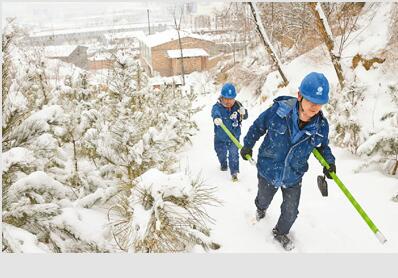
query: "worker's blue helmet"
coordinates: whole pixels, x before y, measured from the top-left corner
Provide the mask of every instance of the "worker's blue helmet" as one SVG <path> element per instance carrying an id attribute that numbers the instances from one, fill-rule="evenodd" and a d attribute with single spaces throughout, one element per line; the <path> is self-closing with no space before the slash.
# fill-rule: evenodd
<path id="1" fill-rule="evenodd" d="M 234 99 L 237 95 L 235 87 L 232 83 L 225 83 L 222 88 L 221 92 L 221 96 L 225 98 L 227 98 Z"/>
<path id="2" fill-rule="evenodd" d="M 322 105 L 328 103 L 329 99 L 329 83 L 326 77 L 322 73 L 312 72 L 305 76 L 300 85 L 299 90 L 302 96 L 306 99 L 314 103 Z"/>

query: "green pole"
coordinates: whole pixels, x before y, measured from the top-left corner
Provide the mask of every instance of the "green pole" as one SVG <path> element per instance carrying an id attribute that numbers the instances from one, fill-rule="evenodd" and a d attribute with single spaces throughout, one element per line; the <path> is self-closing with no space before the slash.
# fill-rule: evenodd
<path id="1" fill-rule="evenodd" d="M 220 126 L 232 141 L 237 147 L 238 149 L 242 149 L 242 145 L 240 143 L 228 129 L 223 123 L 221 119 L 220 118 L 220 122 L 214 123 L 219 126 Z M 254 159 L 248 154 L 244 157 L 246 157 L 252 165 L 256 165 L 256 163 Z"/>
<path id="2" fill-rule="evenodd" d="M 373 222 L 362 208 L 342 182 L 333 171 L 332 173 L 331 171 L 330 175 L 354 207 L 373 232 L 377 238 L 380 242 L 380 243 L 384 244 L 387 240 L 384 236 L 379 230 Z M 313 152 L 314 156 L 318 159 L 322 166 L 326 167 L 326 169 L 329 169 L 330 167 L 328 163 L 323 157 L 317 149 L 314 149 Z"/>

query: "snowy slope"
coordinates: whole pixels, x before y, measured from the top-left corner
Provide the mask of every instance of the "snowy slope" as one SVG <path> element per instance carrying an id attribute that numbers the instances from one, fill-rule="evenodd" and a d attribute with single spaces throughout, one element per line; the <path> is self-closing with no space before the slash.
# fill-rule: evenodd
<path id="1" fill-rule="evenodd" d="M 398 204 L 391 201 L 391 197 L 398 191 L 398 182 L 396 178 L 392 178 L 375 171 L 354 173 L 361 161 L 347 151 L 332 146 L 337 160 L 337 173 L 360 204 L 388 239 L 384 246 L 379 243 L 365 223 L 333 181 L 329 181 L 329 197 L 323 198 L 317 188 L 316 177 L 322 172 L 322 168 L 314 158 L 310 158 L 310 170 L 304 177 L 299 217 L 292 229 L 291 234 L 296 243 L 296 249 L 292 252 L 398 252 Z M 213 126 L 210 116 L 210 111 L 217 98 L 219 90 L 206 83 L 206 77 L 201 74 L 186 76 L 188 85 L 197 79 L 204 78 L 202 86 L 197 86 L 195 91 L 211 91 L 211 95 L 201 95 L 199 101 L 205 108 L 194 117 L 200 129 L 192 139 L 192 146 L 186 146 L 180 161 L 182 169 L 187 168 L 194 175 L 200 172 L 207 184 L 218 187 L 217 197 L 223 202 L 222 206 L 208 208 L 208 214 L 216 220 L 212 228 L 212 237 L 214 241 L 221 244 L 221 249 L 213 252 L 285 252 L 272 240 L 271 231 L 279 216 L 281 195 L 279 191 L 269 209 L 266 219 L 253 225 L 255 207 L 254 200 L 257 190 L 257 170 L 246 161 L 241 160 L 241 171 L 239 183 L 232 183 L 228 172 L 220 172 L 218 163 L 213 147 Z M 302 78 L 310 71 L 323 71 L 335 89 L 338 83 L 333 67 L 324 47 L 319 47 L 284 66 L 291 84 L 286 90 L 276 90 L 278 84 L 281 80 L 276 72 L 269 74 L 261 92 L 269 98 L 265 103 L 258 105 L 252 104 L 252 94 L 243 94 L 238 97 L 249 110 L 249 119 L 244 122 L 241 141 L 254 120 L 271 103 L 272 99 L 280 94 L 295 94 Z M 350 57 L 360 50 L 362 55 L 371 55 L 384 48 L 388 40 L 387 29 L 378 27 L 388 25 L 390 5 L 379 5 L 363 17 L 363 29 L 359 29 L 353 36 L 353 41 L 346 47 L 343 57 Z M 367 97 L 367 101 L 360 112 L 364 115 L 363 122 L 372 123 L 381 116 L 386 108 L 391 109 L 392 105 L 382 93 L 390 80 L 397 80 L 380 65 L 368 72 L 361 67 L 356 68 L 357 77 L 365 82 L 372 94 Z M 351 63 L 348 58 L 343 65 L 347 70 Z M 257 150 L 261 143 L 261 138 L 254 151 L 257 157 Z M 195 252 L 204 252 L 198 246 Z M 376 120 L 376 126 L 367 128 L 378 129 Z"/>
<path id="2" fill-rule="evenodd" d="M 322 168 L 313 156 L 310 160 L 310 170 L 304 176 L 299 216 L 290 233 L 295 241 L 296 249 L 292 252 L 398 252 L 398 204 L 391 201 L 391 197 L 398 189 L 398 183 L 396 179 L 384 176 L 378 172 L 371 172 L 354 174 L 353 170 L 361 163 L 345 150 L 332 147 L 337 160 L 338 175 L 364 209 L 387 238 L 388 242 L 384 245 L 380 244 L 368 227 L 337 186 L 329 180 L 329 197 L 325 198 L 321 196 L 316 184 L 316 176 L 322 173 Z M 217 92 L 201 100 L 207 106 L 195 116 L 201 131 L 193 138 L 193 144 L 185 150 L 181 157 L 181 165 L 188 168 L 194 174 L 201 173 L 206 183 L 218 187 L 217 196 L 223 203 L 221 207 L 210 208 L 208 212 L 216 221 L 212 231 L 213 239 L 222 245 L 221 249 L 216 252 L 285 252 L 273 240 L 271 232 L 279 217 L 281 200 L 281 191 L 277 193 L 267 213 L 265 220 L 253 225 L 255 209 L 254 200 L 257 190 L 257 173 L 255 168 L 246 161 L 240 160 L 240 174 L 238 183 L 233 183 L 228 172 L 220 172 L 218 162 L 213 147 L 213 127 L 210 115 L 211 107 L 217 99 Z M 251 124 L 265 107 L 257 107 L 249 111 L 249 119 L 243 123 L 242 133 L 244 136 Z M 257 151 L 262 139 L 256 143 L 253 156 L 257 157 Z M 238 99 L 245 99 L 238 95 Z"/>
<path id="3" fill-rule="evenodd" d="M 355 173 L 362 161 L 347 151 L 335 146 L 331 146 L 337 161 L 337 174 L 365 211 L 388 240 L 386 244 L 381 245 L 351 204 L 335 183 L 329 179 L 329 197 L 322 197 L 317 187 L 316 176 L 322 174 L 322 168 L 313 156 L 309 160 L 310 167 L 304 178 L 299 209 L 300 213 L 290 233 L 297 247 L 292 252 L 385 253 L 398 253 L 398 204 L 390 200 L 398 190 L 398 180 L 376 171 L 369 170 Z M 201 99 L 204 109 L 195 116 L 200 130 L 192 140 L 193 144 L 182 153 L 181 163 L 194 174 L 201 173 L 207 183 L 218 187 L 217 197 L 222 200 L 223 206 L 209 209 L 209 214 L 216 219 L 212 232 L 214 240 L 223 246 L 216 252 L 285 252 L 282 248 L 273 241 L 271 231 L 279 218 L 282 195 L 279 190 L 269 208 L 265 219 L 254 225 L 255 209 L 254 201 L 257 191 L 257 170 L 246 161 L 240 160 L 239 183 L 233 183 L 228 172 L 221 172 L 213 146 L 213 125 L 210 115 L 211 107 L 216 101 L 220 87 L 210 95 Z M 324 72 L 334 90 L 338 89 L 338 80 L 325 48 L 321 46 L 295 59 L 283 67 L 290 82 L 289 87 L 281 89 L 277 88 L 282 79 L 276 71 L 268 75 L 261 90 L 261 98 L 254 98 L 252 89 L 244 86 L 237 98 L 249 109 L 249 120 L 243 121 L 241 143 L 250 126 L 260 113 L 270 106 L 274 98 L 283 94 L 296 96 L 297 89 L 303 77 L 310 71 Z M 367 87 L 368 94 L 364 103 L 359 109 L 360 120 L 366 131 L 382 129 L 379 120 L 382 114 L 394 107 L 385 92 L 388 85 L 397 82 L 396 76 L 382 65 L 367 71 L 361 66 L 356 68 L 355 74 Z M 390 15 L 390 4 L 385 3 L 377 5 L 363 16 L 360 22 L 361 28 L 353 34 L 352 40 L 343 51 L 343 57 L 351 57 L 341 61 L 348 74 L 352 56 L 358 53 L 365 55 L 372 55 L 385 47 L 388 41 L 387 27 Z M 257 151 L 263 139 L 261 137 L 254 149 L 254 157 L 257 158 Z"/>

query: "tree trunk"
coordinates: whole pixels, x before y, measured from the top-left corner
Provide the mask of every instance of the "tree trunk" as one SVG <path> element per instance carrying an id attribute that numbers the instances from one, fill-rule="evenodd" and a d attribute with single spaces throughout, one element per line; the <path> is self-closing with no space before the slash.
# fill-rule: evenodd
<path id="1" fill-rule="evenodd" d="M 47 85 L 46 87 L 44 83 L 48 83 L 46 81 L 46 77 L 42 75 L 44 75 L 44 67 L 43 70 L 43 74 L 39 74 L 39 78 L 41 89 L 43 93 L 44 98 L 44 102 L 40 104 L 39 108 L 40 108 L 41 110 L 43 105 L 47 105 L 49 100 L 47 94 Z"/>
<path id="2" fill-rule="evenodd" d="M 246 57 L 248 53 L 247 52 L 247 14 L 246 5 L 244 5 L 244 11 L 243 9 L 244 17 L 244 56 Z"/>
<path id="3" fill-rule="evenodd" d="M 179 46 L 180 50 L 181 58 L 181 71 L 182 81 L 182 85 L 185 86 L 185 75 L 183 54 L 182 43 L 181 44 L 180 30 L 182 18 L 183 13 L 183 9 L 181 8 L 180 18 L 178 24 L 177 21 L 175 8 L 174 11 L 173 16 L 176 32 L 177 30 Z"/>
<path id="4" fill-rule="evenodd" d="M 148 35 L 151 35 L 150 26 L 149 10 L 150 9 L 147 9 L 147 15 L 148 29 Z"/>
<path id="5" fill-rule="evenodd" d="M 283 86 L 287 86 L 289 82 L 286 77 L 282 69 L 282 64 L 278 57 L 277 56 L 271 44 L 264 27 L 261 20 L 260 15 L 255 2 L 249 2 L 249 5 L 255 21 L 258 33 L 259 33 L 261 40 L 265 46 L 267 51 L 269 55 L 272 59 L 278 70 L 283 80 Z"/>
<path id="6" fill-rule="evenodd" d="M 341 89 L 343 89 L 344 85 L 344 78 L 342 68 L 340 62 L 340 57 L 334 53 L 334 42 L 330 28 L 325 15 L 324 14 L 320 3 L 310 2 L 308 4 L 310 8 L 316 19 L 318 29 L 322 37 L 324 42 L 328 48 L 329 54 L 337 75 Z"/>
<path id="7" fill-rule="evenodd" d="M 74 139 L 72 134 L 70 134 L 72 138 L 73 149 L 74 163 L 74 168 L 76 175 L 78 172 L 78 160 L 77 156 L 76 141 Z"/>
<path id="8" fill-rule="evenodd" d="M 398 168 L 398 159 L 397 159 L 394 167 L 392 171 L 392 175 L 395 176 L 397 172 Z"/>
<path id="9" fill-rule="evenodd" d="M 183 87 L 185 84 L 185 76 L 184 63 L 183 52 L 181 40 L 180 36 L 180 32 L 181 31 L 177 30 L 178 35 L 179 45 L 181 56 L 181 69 L 182 83 Z"/>
<path id="10" fill-rule="evenodd" d="M 138 65 L 137 74 L 137 82 L 136 80 L 137 84 L 137 91 L 140 91 L 141 89 L 141 69 L 140 65 Z"/>
<path id="11" fill-rule="evenodd" d="M 235 66 L 236 62 L 236 55 L 235 57 L 236 51 L 236 35 L 237 37 L 236 32 L 234 36 L 233 47 L 233 61 L 234 61 L 233 63 Z"/>

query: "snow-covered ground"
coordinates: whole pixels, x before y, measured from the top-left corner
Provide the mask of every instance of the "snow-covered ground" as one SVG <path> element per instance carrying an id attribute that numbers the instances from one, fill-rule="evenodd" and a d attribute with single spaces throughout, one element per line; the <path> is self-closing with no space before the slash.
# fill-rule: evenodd
<path id="1" fill-rule="evenodd" d="M 387 239 L 387 243 L 381 245 L 372 232 L 334 182 L 328 179 L 329 197 L 322 197 L 317 187 L 316 176 L 322 174 L 322 168 L 313 156 L 309 162 L 310 168 L 304 177 L 298 217 L 290 233 L 295 242 L 296 247 L 292 252 L 381 252 L 398 252 L 398 214 L 397 203 L 391 201 L 391 197 L 398 189 L 398 179 L 388 177 L 376 171 L 354 173 L 355 168 L 362 162 L 346 151 L 332 146 L 337 162 L 337 174 Z M 210 114 L 212 105 L 216 102 L 219 93 L 215 92 L 201 100 L 206 107 L 195 116 L 200 130 L 197 135 L 192 138 L 192 146 L 187 147 L 181 156 L 181 165 L 188 168 L 192 174 L 201 173 L 206 183 L 217 187 L 217 197 L 223 202 L 222 206 L 209 208 L 208 213 L 215 219 L 215 223 L 212 227 L 212 239 L 223 246 L 216 252 L 237 252 L 241 253 L 266 252 L 285 252 L 273 239 L 271 232 L 279 217 L 282 194 L 279 190 L 269 208 L 265 219 L 257 223 L 254 222 L 255 212 L 254 199 L 257 192 L 257 173 L 256 168 L 246 161 L 240 160 L 240 169 L 239 182 L 233 184 L 229 172 L 221 172 L 213 146 L 213 126 Z M 249 110 L 249 118 L 243 122 L 241 142 L 249 127 L 266 106 L 257 106 Z M 262 137 L 257 143 L 254 149 L 254 157 L 257 157 L 257 150 L 261 143 Z M 238 95 L 238 99 L 243 101 L 246 106 L 245 96 Z"/>

